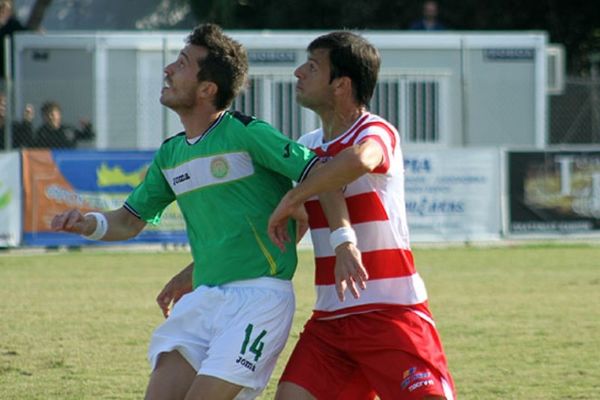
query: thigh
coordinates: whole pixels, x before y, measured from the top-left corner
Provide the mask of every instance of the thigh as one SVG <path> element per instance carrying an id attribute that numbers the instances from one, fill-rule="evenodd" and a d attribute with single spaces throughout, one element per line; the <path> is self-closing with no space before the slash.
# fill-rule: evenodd
<path id="1" fill-rule="evenodd" d="M 346 353 L 334 344 L 339 341 L 334 323 L 310 320 L 306 325 L 290 357 L 280 380 L 280 387 L 278 391 L 278 399 L 311 399 L 370 400 L 374 397 L 369 384 L 355 362 L 347 357 Z"/>
<path id="2" fill-rule="evenodd" d="M 375 400 L 376 394 L 361 371 L 357 371 L 355 375 L 352 375 L 347 384 L 340 392 L 335 399 L 338 400 Z M 303 387 L 289 381 L 281 381 L 278 386 L 275 400 L 319 400 L 313 394 Z M 322 395 L 319 399 L 326 399 Z"/>
<path id="3" fill-rule="evenodd" d="M 185 398 L 185 400 L 228 400 L 237 399 L 238 394 L 244 389 L 243 387 L 211 376 L 201 375 L 197 375 L 193 381 L 192 385 Z"/>
<path id="4" fill-rule="evenodd" d="M 440 373 L 426 362 L 419 358 L 401 351 L 392 350 L 383 355 L 374 354 L 369 357 L 369 366 L 362 365 L 362 370 L 374 389 L 382 400 L 404 399 L 409 400 L 420 400 L 426 398 L 440 398 L 453 399 L 453 394 L 448 383 Z M 382 362 L 388 368 L 380 368 Z M 394 369 L 395 375 L 389 372 Z M 393 364 L 393 368 L 388 367 Z"/>
<path id="5" fill-rule="evenodd" d="M 293 291 L 272 290 L 263 288 L 233 288 L 225 290 L 226 305 L 222 309 L 215 324 L 215 333 L 210 342 L 207 354 L 197 374 L 211 376 L 245 388 L 242 394 L 250 399 L 253 392 L 256 395 L 262 391 L 267 384 L 277 360 L 287 341 L 295 307 Z"/>
<path id="6" fill-rule="evenodd" d="M 275 400 L 314 400 L 316 399 L 308 390 L 301 386 L 295 383 L 288 381 L 281 381 L 278 385 Z"/>
<path id="7" fill-rule="evenodd" d="M 448 370 L 444 353 L 435 326 L 410 310 L 392 310 L 383 312 L 370 313 L 349 317 L 346 330 L 353 333 L 348 346 L 349 351 L 381 399 L 421 399 L 427 396 L 444 396 L 449 399 L 453 398 L 453 382 Z"/>
<path id="8" fill-rule="evenodd" d="M 210 338 L 209 322 L 210 316 L 206 311 L 211 306 L 218 309 L 219 303 L 211 298 L 207 298 L 207 290 L 202 286 L 192 292 L 183 296 L 173 309 L 171 315 L 153 331 L 148 350 L 148 357 L 152 370 L 156 368 L 158 361 L 164 353 L 176 351 L 197 371 L 206 356 Z"/>
<path id="9" fill-rule="evenodd" d="M 184 399 L 196 376 L 196 372 L 188 362 L 176 351 L 160 354 L 156 366 L 151 375 L 147 388 L 145 398 L 147 400 L 180 400 Z"/>

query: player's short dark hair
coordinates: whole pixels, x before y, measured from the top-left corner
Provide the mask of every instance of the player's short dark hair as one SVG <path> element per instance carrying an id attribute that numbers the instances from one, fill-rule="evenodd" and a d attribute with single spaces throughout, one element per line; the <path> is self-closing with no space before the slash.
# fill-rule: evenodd
<path id="1" fill-rule="evenodd" d="M 218 87 L 218 92 L 215 101 L 216 108 L 220 110 L 228 108 L 234 99 L 239 93 L 246 81 L 248 70 L 248 60 L 247 53 L 242 45 L 225 34 L 218 25 L 208 23 L 197 26 L 187 38 L 185 43 L 205 47 L 208 51 L 207 57 L 197 61 L 200 69 L 197 80 L 214 82 Z"/>
<path id="2" fill-rule="evenodd" d="M 374 91 L 377 82 L 381 61 L 378 50 L 370 43 L 360 35 L 347 31 L 336 31 L 321 36 L 312 41 L 308 47 L 308 52 L 320 49 L 324 49 L 329 50 L 329 56 L 331 68 L 331 81 L 336 78 L 341 77 L 349 77 L 352 82 L 353 94 L 356 101 L 361 105 L 368 106 Z"/>

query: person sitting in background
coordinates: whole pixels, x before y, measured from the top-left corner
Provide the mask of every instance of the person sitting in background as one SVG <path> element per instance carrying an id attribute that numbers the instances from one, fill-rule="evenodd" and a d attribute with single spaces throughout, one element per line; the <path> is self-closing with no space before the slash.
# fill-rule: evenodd
<path id="1" fill-rule="evenodd" d="M 437 31 L 446 29 L 446 27 L 439 21 L 438 16 L 438 3 L 432 0 L 423 2 L 423 14 L 422 18 L 414 21 L 410 26 L 410 30 L 418 30 Z"/>
<path id="2" fill-rule="evenodd" d="M 96 137 L 91 124 L 88 120 L 81 120 L 81 130 L 71 126 L 62 124 L 62 111 L 58 103 L 52 101 L 48 101 L 43 104 L 41 109 L 44 122 L 42 126 L 36 131 L 35 140 L 35 147 L 66 148 L 73 148 L 77 147 L 77 143 L 82 140 L 89 140 Z"/>
<path id="3" fill-rule="evenodd" d="M 0 149 L 16 149 L 26 147 L 31 147 L 33 144 L 33 121 L 35 113 L 34 107 L 30 104 L 26 104 L 23 113 L 23 119 L 20 121 L 12 121 L 12 141 L 10 145 L 6 142 L 6 134 L 5 130 L 6 120 L 6 105 L 7 100 L 4 94 L 0 92 Z"/>

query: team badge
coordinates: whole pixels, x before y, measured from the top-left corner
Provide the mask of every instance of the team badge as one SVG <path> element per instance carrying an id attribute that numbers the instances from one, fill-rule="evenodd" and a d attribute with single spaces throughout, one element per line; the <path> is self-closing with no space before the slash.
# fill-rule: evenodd
<path id="1" fill-rule="evenodd" d="M 212 159 L 210 166 L 211 174 L 216 178 L 221 179 L 228 175 L 229 170 L 229 166 L 226 159 L 223 157 L 216 157 Z"/>

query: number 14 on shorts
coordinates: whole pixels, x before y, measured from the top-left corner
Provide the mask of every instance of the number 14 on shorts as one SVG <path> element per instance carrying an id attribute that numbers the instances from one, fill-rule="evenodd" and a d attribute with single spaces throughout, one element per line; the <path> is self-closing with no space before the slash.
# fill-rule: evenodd
<path id="1" fill-rule="evenodd" d="M 245 330 L 245 337 L 241 347 L 240 353 L 245 356 L 247 352 L 254 354 L 254 362 L 258 361 L 262 354 L 262 351 L 264 347 L 263 337 L 267 334 L 267 330 L 262 330 L 262 332 L 253 338 L 254 328 L 253 324 L 248 324 Z M 238 360 L 238 362 L 246 361 L 241 356 Z"/>

